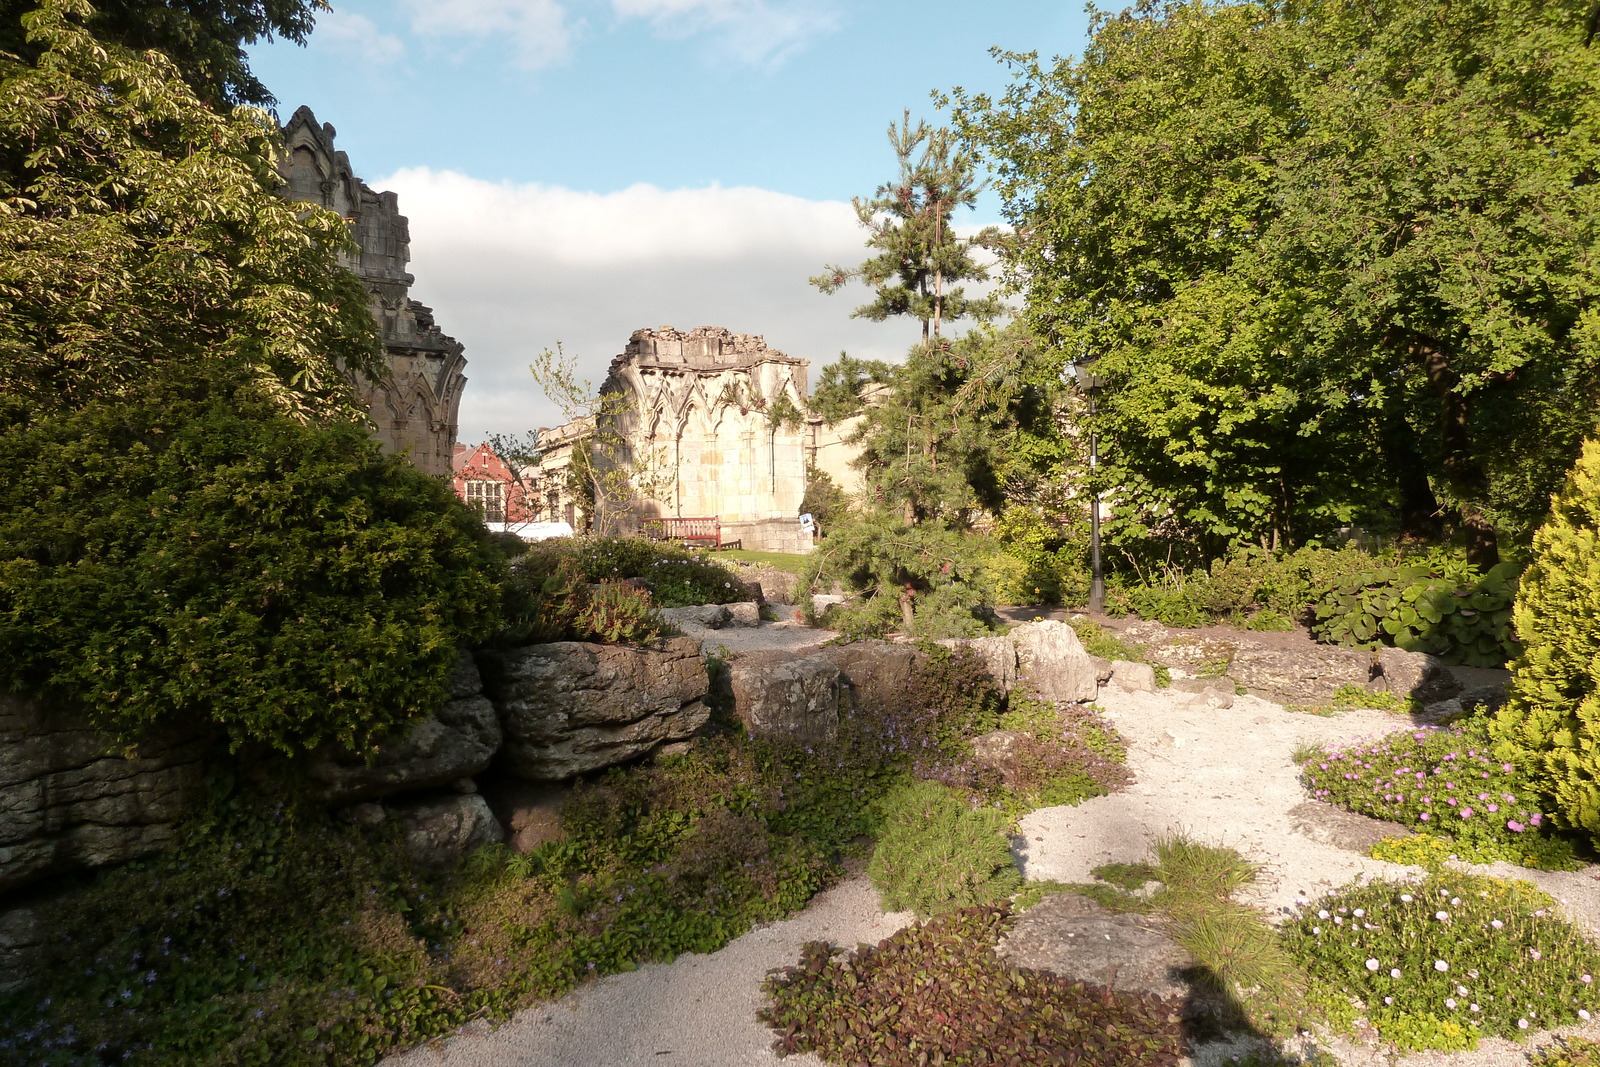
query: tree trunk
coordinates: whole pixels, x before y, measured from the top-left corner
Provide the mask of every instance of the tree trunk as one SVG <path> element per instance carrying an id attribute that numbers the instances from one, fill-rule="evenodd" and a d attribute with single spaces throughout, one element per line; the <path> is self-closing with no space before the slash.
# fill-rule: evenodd
<path id="1" fill-rule="evenodd" d="M 1450 364 L 1448 355 L 1437 342 L 1429 338 L 1414 336 L 1409 346 L 1411 353 L 1419 358 L 1431 387 L 1440 404 L 1442 424 L 1443 474 L 1461 516 L 1469 561 L 1484 569 L 1499 562 L 1496 532 L 1482 509 L 1488 490 L 1488 477 L 1472 448 L 1469 401 L 1457 390 L 1461 379 Z"/>
<path id="2" fill-rule="evenodd" d="M 1386 412 L 1382 434 L 1382 446 L 1394 476 L 1400 502 L 1401 535 L 1403 539 L 1424 542 L 1438 542 L 1443 536 L 1442 509 L 1429 483 L 1413 430 L 1406 418 L 1403 409 L 1396 407 Z"/>
<path id="3" fill-rule="evenodd" d="M 914 629 L 915 590 L 910 583 L 905 583 L 899 596 L 899 604 L 901 612 L 904 633 L 910 635 Z"/>

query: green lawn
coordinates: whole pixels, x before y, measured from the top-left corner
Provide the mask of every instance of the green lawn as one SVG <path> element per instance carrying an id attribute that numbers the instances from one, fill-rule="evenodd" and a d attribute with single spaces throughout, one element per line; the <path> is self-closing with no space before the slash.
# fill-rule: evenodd
<path id="1" fill-rule="evenodd" d="M 759 564 L 796 574 L 801 574 L 807 557 L 803 554 L 731 549 L 711 553 L 712 557 L 719 560 L 734 560 Z"/>

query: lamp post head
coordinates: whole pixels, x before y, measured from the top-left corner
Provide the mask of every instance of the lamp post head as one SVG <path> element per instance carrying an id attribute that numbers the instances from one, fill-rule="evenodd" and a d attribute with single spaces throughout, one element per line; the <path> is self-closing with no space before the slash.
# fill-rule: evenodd
<path id="1" fill-rule="evenodd" d="M 1106 383 L 1105 377 L 1097 372 L 1097 368 L 1099 361 L 1099 357 L 1086 357 L 1075 361 L 1070 365 L 1072 375 L 1079 389 L 1089 392 L 1095 391 L 1103 387 Z"/>

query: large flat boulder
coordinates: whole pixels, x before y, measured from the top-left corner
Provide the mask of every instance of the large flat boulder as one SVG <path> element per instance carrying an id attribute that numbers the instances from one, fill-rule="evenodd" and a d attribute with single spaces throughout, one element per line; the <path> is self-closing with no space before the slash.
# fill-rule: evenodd
<path id="1" fill-rule="evenodd" d="M 515 776 L 536 781 L 557 781 L 633 759 L 667 742 L 685 739 L 700 730 L 709 720 L 707 671 L 697 640 L 685 637 L 660 640 L 647 647 L 559 642 L 482 653 L 487 693 L 499 716 L 504 736 L 498 765 Z"/>
<path id="2" fill-rule="evenodd" d="M 1365 688 L 1369 679 L 1372 652 L 1325 645 L 1317 645 L 1294 649 L 1280 649 L 1242 643 L 1234 650 L 1227 674 L 1251 691 L 1287 705 L 1312 705 L 1326 702 L 1338 690 L 1347 686 Z"/>
<path id="3" fill-rule="evenodd" d="M 32 700 L 0 693 L 0 893 L 51 875 L 124 863 L 162 850 L 175 843 L 175 827 L 202 797 L 205 762 L 215 749 L 213 738 L 206 732 L 176 730 L 158 734 L 130 749 L 115 745 L 110 737 L 93 729 L 82 712 L 47 710 Z"/>
<path id="4" fill-rule="evenodd" d="M 1183 972 L 1194 964 L 1190 956 L 1163 931 L 1158 921 L 1143 914 L 1115 913 L 1076 893 L 1050 895 L 1020 915 L 997 951 L 1002 957 L 1018 965 L 1113 989 L 1171 998 L 1183 997 L 1190 991 Z"/>
<path id="5" fill-rule="evenodd" d="M 332 805 L 344 805 L 394 794 L 445 785 L 457 779 L 472 777 L 486 769 L 502 743 L 502 729 L 492 703 L 481 694 L 482 684 L 479 672 L 469 653 L 462 652 L 450 684 L 451 699 L 438 712 L 381 740 L 369 756 L 336 746 L 325 746 L 308 760 L 307 772 L 318 798 Z"/>

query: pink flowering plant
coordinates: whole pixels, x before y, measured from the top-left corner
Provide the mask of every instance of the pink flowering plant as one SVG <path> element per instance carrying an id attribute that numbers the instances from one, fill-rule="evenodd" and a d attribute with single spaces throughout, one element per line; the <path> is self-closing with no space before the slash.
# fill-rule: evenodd
<path id="1" fill-rule="evenodd" d="M 1425 726 L 1356 741 L 1347 747 L 1318 749 L 1302 763 L 1302 782 L 1312 797 L 1361 814 L 1405 824 L 1418 831 L 1460 843 L 1463 857 L 1484 861 L 1500 858 L 1528 866 L 1557 869 L 1575 867 L 1571 842 L 1557 833 L 1528 779 L 1514 765 L 1496 758 L 1482 724 L 1472 723 L 1448 727 Z"/>
<path id="2" fill-rule="evenodd" d="M 1380 882 L 1347 886 L 1300 907 L 1299 915 L 1284 927 L 1286 946 L 1310 976 L 1319 1000 L 1354 1003 L 1385 1040 L 1403 1049 L 1472 1049 L 1483 1036 L 1517 1037 L 1587 1019 L 1600 1008 L 1595 976 L 1600 974 L 1600 951 L 1559 915 L 1554 902 L 1528 884 L 1449 872 L 1412 882 Z"/>

